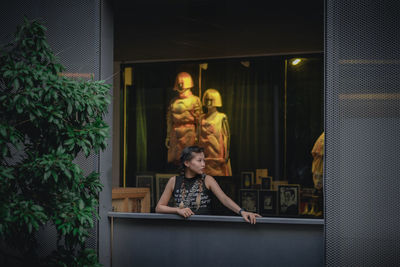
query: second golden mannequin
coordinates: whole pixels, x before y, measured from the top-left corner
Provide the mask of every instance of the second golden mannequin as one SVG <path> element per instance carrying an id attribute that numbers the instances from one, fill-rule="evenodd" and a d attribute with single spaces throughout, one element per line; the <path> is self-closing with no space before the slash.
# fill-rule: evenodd
<path id="1" fill-rule="evenodd" d="M 222 107 L 222 102 L 221 97 L 218 91 L 214 89 L 208 89 L 204 94 L 202 103 L 207 109 L 207 113 L 202 116 L 200 132 L 199 145 L 204 148 L 205 158 L 206 163 L 205 166 L 205 173 L 214 176 L 232 176 L 229 154 L 230 133 L 228 121 L 226 114 L 218 112 L 217 107 Z"/>

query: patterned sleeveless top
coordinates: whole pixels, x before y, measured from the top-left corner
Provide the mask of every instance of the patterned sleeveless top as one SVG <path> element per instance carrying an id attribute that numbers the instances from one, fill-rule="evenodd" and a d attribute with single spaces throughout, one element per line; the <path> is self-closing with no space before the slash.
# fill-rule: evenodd
<path id="1" fill-rule="evenodd" d="M 173 194 L 175 201 L 175 206 L 179 207 L 181 202 L 183 201 L 184 208 L 188 207 L 197 215 L 204 214 L 210 214 L 211 210 L 211 196 L 212 192 L 205 186 L 205 174 L 201 175 L 198 175 L 193 178 L 187 178 L 183 176 L 176 176 L 174 189 Z M 184 183 L 185 192 L 182 200 L 182 183 Z M 200 193 L 200 205 L 198 206 L 196 201 L 199 193 Z M 202 181 L 198 181 L 200 178 Z M 202 187 L 200 191 L 200 186 Z"/>

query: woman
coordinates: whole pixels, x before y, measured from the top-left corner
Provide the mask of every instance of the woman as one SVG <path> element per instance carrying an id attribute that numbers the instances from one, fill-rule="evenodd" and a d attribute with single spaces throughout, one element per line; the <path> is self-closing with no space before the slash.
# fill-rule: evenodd
<path id="1" fill-rule="evenodd" d="M 178 214 L 186 218 L 196 214 L 209 214 L 211 201 L 211 192 L 220 200 L 223 205 L 242 216 L 248 222 L 252 224 L 256 224 L 256 217 L 261 217 L 259 214 L 248 212 L 241 208 L 223 192 L 214 178 L 208 175 L 204 174 L 205 164 L 205 158 L 202 147 L 194 146 L 184 148 L 180 158 L 182 175 L 171 177 L 167 184 L 163 193 L 156 207 L 156 213 L 171 213 Z M 173 193 L 177 207 L 169 207 L 168 203 Z"/>

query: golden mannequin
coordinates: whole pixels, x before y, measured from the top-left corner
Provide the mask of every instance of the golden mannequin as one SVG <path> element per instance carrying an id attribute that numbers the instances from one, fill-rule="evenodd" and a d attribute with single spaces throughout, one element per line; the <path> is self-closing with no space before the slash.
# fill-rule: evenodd
<path id="1" fill-rule="evenodd" d="M 218 91 L 214 89 L 209 89 L 204 93 L 203 100 L 203 105 L 207 107 L 208 112 L 202 116 L 199 145 L 204 148 L 204 152 L 206 157 L 205 173 L 214 176 L 232 176 L 229 154 L 229 149 L 230 137 L 229 126 L 227 116 L 223 113 L 218 112 L 217 107 L 222 107 L 222 102 L 221 97 Z"/>
<path id="2" fill-rule="evenodd" d="M 311 153 L 313 157 L 312 168 L 314 187 L 317 189 L 322 189 L 323 183 L 322 184 L 323 176 L 323 166 L 324 146 L 324 131 L 319 137 L 315 143 L 311 152 Z"/>
<path id="3" fill-rule="evenodd" d="M 197 141 L 197 135 L 199 119 L 201 114 L 201 103 L 200 98 L 192 94 L 191 89 L 193 86 L 193 81 L 191 75 L 185 72 L 182 72 L 177 75 L 175 83 L 174 90 L 180 94 L 170 102 L 167 115 L 167 135 L 165 143 L 168 150 L 168 162 L 176 164 L 179 164 L 179 159 L 182 151 L 185 147 L 194 145 Z"/>

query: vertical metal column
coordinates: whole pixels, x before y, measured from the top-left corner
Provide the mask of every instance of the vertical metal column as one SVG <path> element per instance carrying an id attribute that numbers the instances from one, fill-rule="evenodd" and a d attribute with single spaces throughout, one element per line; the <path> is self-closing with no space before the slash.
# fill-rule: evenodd
<path id="1" fill-rule="evenodd" d="M 326 0 L 326 8 L 325 49 L 326 53 L 325 72 L 326 78 L 325 95 L 326 105 L 325 116 L 326 136 L 325 181 L 326 255 L 326 266 L 400 266 L 400 231 L 398 226 L 400 218 L 400 181 L 399 177 L 400 169 L 400 40 L 400 2 L 396 0 L 377 1 L 373 0 Z"/>
<path id="2" fill-rule="evenodd" d="M 113 159 L 112 155 L 113 145 L 112 147 L 113 141 L 112 137 L 113 131 L 113 102 L 112 100 L 108 108 L 108 113 L 104 119 L 110 127 L 109 133 L 110 137 L 107 142 L 107 148 L 99 154 L 99 166 L 98 170 L 100 174 L 100 180 L 104 187 L 99 197 L 99 210 L 100 220 L 98 226 L 98 250 L 99 260 L 101 264 L 106 267 L 111 265 L 111 241 L 110 222 L 108 216 L 108 212 L 111 211 L 112 203 L 112 177 Z M 114 41 L 113 26 L 113 14 L 111 5 L 111 1 L 107 0 L 103 1 L 97 0 L 99 4 L 100 12 L 100 80 L 105 80 L 107 84 L 112 84 L 113 80 L 113 45 Z M 111 87 L 110 93 L 112 97 L 113 90 Z M 114 166 L 114 168 L 119 168 L 119 166 Z"/>

